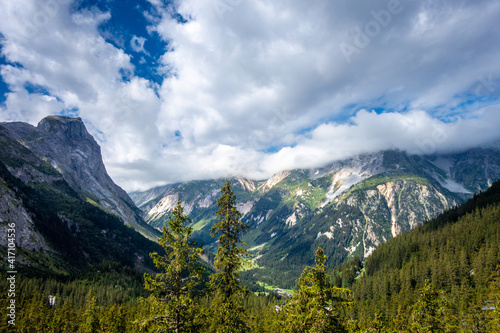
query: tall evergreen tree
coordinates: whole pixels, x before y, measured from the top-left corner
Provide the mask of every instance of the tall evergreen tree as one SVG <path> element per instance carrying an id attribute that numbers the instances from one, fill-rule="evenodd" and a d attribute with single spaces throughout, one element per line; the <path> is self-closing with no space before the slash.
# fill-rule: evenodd
<path id="1" fill-rule="evenodd" d="M 96 297 L 91 295 L 89 291 L 85 307 L 84 318 L 85 321 L 83 327 L 83 332 L 88 333 L 98 332 L 99 328 L 99 308 L 97 304 Z"/>
<path id="2" fill-rule="evenodd" d="M 313 332 L 317 333 L 326 332 L 347 332 L 340 318 L 344 307 L 348 304 L 345 296 L 349 293 L 349 289 L 339 288 L 335 287 L 332 283 L 330 277 L 327 273 L 325 264 L 328 258 L 324 254 L 320 245 L 316 252 L 315 259 L 316 267 L 306 267 L 303 272 L 297 283 L 298 290 L 293 297 L 284 307 L 282 313 L 282 326 L 285 332 Z"/>
<path id="3" fill-rule="evenodd" d="M 416 333 L 439 332 L 456 332 L 457 328 L 452 317 L 443 291 L 436 289 L 427 279 L 424 286 L 419 291 L 419 297 L 416 303 L 412 307 L 410 331 Z"/>
<path id="4" fill-rule="evenodd" d="M 486 316 L 488 320 L 488 327 L 487 332 L 500 332 L 500 265 L 497 265 L 496 271 L 492 274 L 489 291 L 487 295 L 487 304 L 482 308 L 487 312 Z"/>
<path id="5" fill-rule="evenodd" d="M 221 196 L 216 203 L 219 208 L 216 212 L 219 221 L 210 229 L 212 237 L 219 236 L 218 241 L 219 246 L 214 263 L 216 273 L 211 276 L 211 286 L 215 293 L 214 298 L 214 308 L 217 312 L 212 326 L 212 330 L 218 332 L 245 332 L 247 329 L 244 319 L 244 310 L 242 306 L 240 297 L 244 290 L 240 280 L 239 270 L 244 266 L 243 256 L 247 251 L 240 246 L 247 245 L 240 239 L 249 227 L 240 220 L 242 214 L 236 209 L 236 198 L 228 180 L 225 184 L 221 190 Z"/>
<path id="6" fill-rule="evenodd" d="M 202 252 L 201 248 L 197 246 L 196 242 L 190 239 L 193 229 L 189 226 L 190 220 L 184 213 L 179 199 L 177 205 L 168 220 L 168 228 L 164 227 L 162 236 L 159 240 L 160 245 L 165 249 L 166 256 L 161 256 L 157 252 L 151 253 L 151 257 L 157 268 L 163 271 L 153 276 L 145 273 L 145 288 L 153 292 L 149 300 L 153 309 L 163 308 L 164 313 L 141 322 L 143 326 L 163 326 L 170 332 L 192 332 L 194 328 L 195 313 L 192 295 L 193 289 L 200 281 L 203 269 L 198 262 L 199 256 Z"/>

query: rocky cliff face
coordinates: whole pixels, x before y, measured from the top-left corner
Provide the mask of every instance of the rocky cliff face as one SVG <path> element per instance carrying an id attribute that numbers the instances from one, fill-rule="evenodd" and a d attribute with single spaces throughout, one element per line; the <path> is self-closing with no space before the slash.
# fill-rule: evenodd
<path id="1" fill-rule="evenodd" d="M 15 267 L 50 274 L 67 274 L 91 264 L 95 264 L 105 260 L 123 263 L 141 269 L 152 266 L 148 253 L 158 250 L 158 245 L 149 241 L 126 224 L 153 237 L 157 235 L 154 229 L 145 224 L 128 195 L 109 178 L 102 161 L 99 146 L 88 133 L 80 119 L 61 117 L 47 117 L 36 127 L 23 123 L 0 123 L 0 252 L 5 253 L 12 241 L 8 241 L 8 229 L 15 229 Z M 0 266 L 5 267 L 5 261 Z"/>
<path id="2" fill-rule="evenodd" d="M 328 253 L 330 267 L 354 256 L 367 257 L 377 245 L 416 226 L 461 202 L 479 190 L 484 190 L 494 181 L 500 178 L 500 151 L 493 149 L 478 149 L 459 154 L 435 156 L 410 156 L 403 152 L 389 151 L 359 156 L 316 169 L 285 171 L 263 181 L 231 179 L 238 202 L 238 208 L 243 215 L 242 220 L 252 227 L 244 240 L 248 243 L 256 265 L 263 269 L 286 271 L 297 269 L 298 275 L 305 264 L 312 264 L 316 247 L 320 243 Z M 130 194 L 135 203 L 145 212 L 148 223 L 158 228 L 164 225 L 175 201 L 180 199 L 193 221 L 196 237 L 205 242 L 207 248 L 215 250 L 214 240 L 209 235 L 209 230 L 215 221 L 215 206 L 223 180 L 182 183 Z"/>
<path id="3" fill-rule="evenodd" d="M 21 144 L 60 173 L 52 176 L 61 177 L 78 193 L 88 201 L 120 217 L 128 224 L 149 237 L 154 237 L 153 233 L 143 222 L 140 211 L 136 209 L 135 205 L 126 192 L 114 183 L 107 173 L 102 160 L 101 151 L 99 146 L 92 136 L 88 133 L 84 124 L 80 118 L 74 118 L 59 116 L 49 116 L 40 121 L 37 127 L 24 123 L 3 123 L 2 126 L 7 129 L 11 137 Z M 19 178 L 26 182 L 51 182 L 50 176 L 34 172 L 24 164 L 19 166 L 13 165 L 8 165 L 9 169 Z"/>
<path id="4" fill-rule="evenodd" d="M 16 225 L 15 242 L 18 247 L 31 251 L 42 251 L 40 250 L 52 251 L 52 250 L 43 237 L 35 230 L 34 223 L 30 215 L 22 205 L 22 201 L 17 198 L 14 192 L 5 186 L 1 180 L 0 183 L 0 247 L 8 247 L 7 230 L 11 228 L 8 227 L 8 222 L 15 221 Z"/>

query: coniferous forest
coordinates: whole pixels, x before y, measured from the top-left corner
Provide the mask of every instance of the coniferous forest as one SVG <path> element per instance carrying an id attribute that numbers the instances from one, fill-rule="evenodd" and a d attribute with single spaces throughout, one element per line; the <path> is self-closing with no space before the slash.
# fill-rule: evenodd
<path id="1" fill-rule="evenodd" d="M 26 270 L 18 279 L 16 294 L 16 325 L 9 327 L 6 320 L 2 321 L 1 332 L 14 332 L 500 332 L 500 181 L 462 205 L 446 212 L 408 233 L 394 238 L 379 246 L 365 262 L 356 257 L 330 271 L 324 266 L 328 256 L 320 245 L 317 249 L 313 266 L 304 268 L 291 298 L 272 292 L 256 292 L 242 283 L 240 272 L 245 263 L 245 245 L 241 239 L 248 227 L 240 221 L 241 213 L 236 209 L 235 196 L 228 181 L 221 190 L 216 213 L 219 222 L 211 228 L 211 235 L 218 239 L 218 251 L 211 265 L 200 259 L 204 248 L 191 239 L 192 225 L 179 201 L 164 230 L 157 249 L 149 255 L 157 270 L 149 269 L 146 274 L 139 273 L 125 261 L 117 262 L 105 260 L 66 275 L 47 274 L 42 278 Z M 9 282 L 3 272 L 0 284 L 7 291 Z M 4 297 L 0 305 L 5 310 L 8 305 Z"/>

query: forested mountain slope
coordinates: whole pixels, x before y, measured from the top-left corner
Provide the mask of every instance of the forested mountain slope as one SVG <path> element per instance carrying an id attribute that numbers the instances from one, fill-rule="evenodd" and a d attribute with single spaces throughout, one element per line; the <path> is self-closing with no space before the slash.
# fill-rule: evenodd
<path id="1" fill-rule="evenodd" d="M 337 285 L 352 287 L 356 300 L 357 315 L 380 313 L 389 324 L 395 317 L 409 315 L 411 306 L 419 299 L 419 290 L 424 287 L 426 279 L 437 290 L 441 290 L 442 307 L 449 312 L 448 322 L 456 324 L 455 331 L 480 331 L 489 310 L 500 305 L 500 181 L 496 181 L 491 188 L 458 207 L 449 210 L 423 225 L 407 233 L 398 236 L 377 247 L 366 260 L 362 274 L 355 279 L 360 262 L 353 261 L 337 268 L 334 273 Z"/>

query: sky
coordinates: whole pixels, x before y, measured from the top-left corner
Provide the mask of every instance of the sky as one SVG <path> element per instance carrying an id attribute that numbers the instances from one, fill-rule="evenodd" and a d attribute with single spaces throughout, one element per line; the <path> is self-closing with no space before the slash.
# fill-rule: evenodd
<path id="1" fill-rule="evenodd" d="M 320 167 L 339 159 L 387 149 L 399 149 L 412 154 L 450 153 L 487 145 L 498 145 L 500 135 L 500 1 L 492 0 L 356 0 L 352 1 L 308 0 L 183 0 L 175 1 L 153 0 L 18 0 L 0 2 L 0 121 L 24 121 L 35 125 L 46 115 L 80 116 L 100 146 L 106 167 L 113 180 L 127 191 L 142 190 L 167 183 L 234 176 L 264 179 L 281 170 Z"/>

